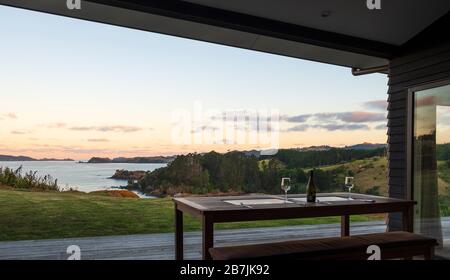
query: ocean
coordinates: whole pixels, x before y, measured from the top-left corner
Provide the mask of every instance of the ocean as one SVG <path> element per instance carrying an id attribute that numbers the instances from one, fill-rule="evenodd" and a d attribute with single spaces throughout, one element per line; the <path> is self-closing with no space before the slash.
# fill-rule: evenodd
<path id="1" fill-rule="evenodd" d="M 99 164 L 79 163 L 75 161 L 0 161 L 0 167 L 9 167 L 15 169 L 21 166 L 23 167 L 23 172 L 36 171 L 38 175 L 42 176 L 47 175 L 51 175 L 54 179 L 58 179 L 58 185 L 62 188 L 72 188 L 79 191 L 86 192 L 90 192 L 100 190 L 114 189 L 127 184 L 126 180 L 122 180 L 110 179 L 117 169 L 123 169 L 131 171 L 136 171 L 140 170 L 147 171 L 152 171 L 158 168 L 167 166 L 164 164 L 152 164 L 114 163 L 103 163 Z M 145 197 L 142 193 L 137 193 L 141 197 Z"/>

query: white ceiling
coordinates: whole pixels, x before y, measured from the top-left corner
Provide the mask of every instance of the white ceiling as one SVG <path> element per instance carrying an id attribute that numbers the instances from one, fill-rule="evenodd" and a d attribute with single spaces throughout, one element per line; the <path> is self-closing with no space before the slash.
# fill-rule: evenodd
<path id="1" fill-rule="evenodd" d="M 368 10 L 367 5 L 367 0 L 182 0 L 184 1 L 241 13 L 280 21 L 313 28 L 396 45 L 402 45 L 429 25 L 450 10 L 450 0 L 381 0 L 381 10 Z M 323 11 L 331 11 L 330 16 L 325 18 L 321 16 Z"/>

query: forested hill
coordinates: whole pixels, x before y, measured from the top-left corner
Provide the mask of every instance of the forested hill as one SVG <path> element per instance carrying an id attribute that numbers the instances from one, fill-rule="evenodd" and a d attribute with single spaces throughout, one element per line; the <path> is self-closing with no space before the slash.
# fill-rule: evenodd
<path id="1" fill-rule="evenodd" d="M 345 176 L 353 176 L 361 182 L 361 188 L 373 191 L 386 189 L 387 165 L 385 148 L 362 150 L 354 150 L 346 148 L 331 148 L 327 150 L 311 151 L 304 151 L 293 149 L 280 149 L 277 154 L 270 156 L 259 156 L 255 153 L 241 152 L 236 151 L 223 154 L 215 152 L 196 154 L 180 155 L 166 167 L 149 172 L 133 187 L 139 187 L 142 191 L 158 195 L 170 195 L 181 192 L 202 194 L 216 192 L 229 192 L 248 193 L 259 192 L 276 194 L 281 192 L 279 185 L 282 177 L 290 177 L 292 181 L 292 193 L 302 193 L 308 179 L 307 171 L 312 168 L 316 169 L 315 174 L 315 182 L 321 192 L 334 191 L 341 191 Z M 440 144 L 437 148 L 437 159 L 450 167 L 450 144 Z"/>
<path id="2" fill-rule="evenodd" d="M 299 168 L 316 167 L 346 162 L 358 159 L 368 158 L 376 156 L 383 156 L 386 152 L 386 148 L 381 148 L 365 150 L 357 150 L 342 148 L 330 148 L 332 149 L 321 151 L 300 151 L 292 149 L 282 149 L 278 151 L 278 153 L 272 156 L 263 156 L 262 159 L 270 159 L 274 158 L 285 164 L 289 168 Z"/>
<path id="3" fill-rule="evenodd" d="M 365 158 L 385 155 L 385 149 L 359 150 L 351 150 L 343 148 L 338 148 L 325 151 L 314 151 L 280 150 L 276 155 L 260 157 L 249 155 L 244 152 L 231 152 L 223 154 L 212 152 L 204 154 L 196 154 L 180 155 L 166 167 L 157 169 L 148 173 L 138 182 L 142 191 L 154 194 L 169 195 L 181 192 L 189 193 L 234 192 L 250 193 L 254 192 L 275 193 L 280 193 L 279 183 L 282 177 L 288 177 L 292 179 L 293 187 L 298 189 L 306 184 L 307 176 L 304 168 L 314 168 L 323 165 L 330 165 Z M 332 172 L 317 170 L 316 175 L 317 182 L 331 190 L 339 184 Z"/>

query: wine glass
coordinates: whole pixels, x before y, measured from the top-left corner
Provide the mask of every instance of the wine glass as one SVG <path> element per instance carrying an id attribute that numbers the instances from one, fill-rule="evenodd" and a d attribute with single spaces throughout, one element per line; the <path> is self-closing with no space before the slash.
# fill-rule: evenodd
<path id="1" fill-rule="evenodd" d="M 281 188 L 285 193 L 285 202 L 286 204 L 288 200 L 287 197 L 287 193 L 291 188 L 291 184 L 290 184 L 291 182 L 290 181 L 291 179 L 287 177 L 283 177 L 281 181 Z"/>
<path id="2" fill-rule="evenodd" d="M 345 177 L 345 186 L 348 190 L 348 198 L 349 200 L 353 200 L 353 198 L 351 196 L 351 191 L 354 187 L 354 177 Z"/>

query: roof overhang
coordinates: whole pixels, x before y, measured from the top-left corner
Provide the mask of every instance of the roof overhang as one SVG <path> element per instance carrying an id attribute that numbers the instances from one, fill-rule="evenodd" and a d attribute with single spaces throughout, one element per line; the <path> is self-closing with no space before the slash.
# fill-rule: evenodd
<path id="1" fill-rule="evenodd" d="M 67 8 L 66 0 L 42 0 L 38 1 L 20 0 L 0 0 L 0 4 L 86 20 L 176 36 L 259 51 L 355 68 L 366 68 L 377 67 L 388 64 L 389 60 L 398 52 L 401 46 L 396 42 L 385 42 L 355 36 L 357 29 L 348 28 L 351 32 L 340 32 L 332 31 L 324 25 L 319 29 L 310 26 L 319 26 L 320 16 L 316 19 L 310 19 L 308 26 L 296 24 L 290 20 L 286 20 L 263 17 L 261 13 L 255 15 L 239 11 L 239 1 L 205 1 L 211 6 L 205 6 L 204 1 L 173 1 L 169 0 L 155 1 L 141 1 L 129 0 L 125 1 L 105 0 L 81 0 L 81 10 L 71 10 Z M 442 16 L 442 7 L 447 7 L 447 12 L 450 3 L 437 0 L 440 4 L 422 27 L 427 27 L 429 23 Z M 228 9 L 222 6 L 227 3 L 234 4 Z M 365 8 L 360 13 L 367 13 L 374 12 Z M 261 5 L 267 4 L 272 1 L 261 1 Z M 306 5 L 304 13 L 306 18 L 308 10 Z M 331 1 L 316 0 L 316 2 L 329 2 Z M 431 3 L 424 3 L 430 9 Z M 365 0 L 357 0 L 365 5 Z M 220 7 L 214 7 L 218 2 Z M 405 2 L 418 2 L 414 0 Z"/>

